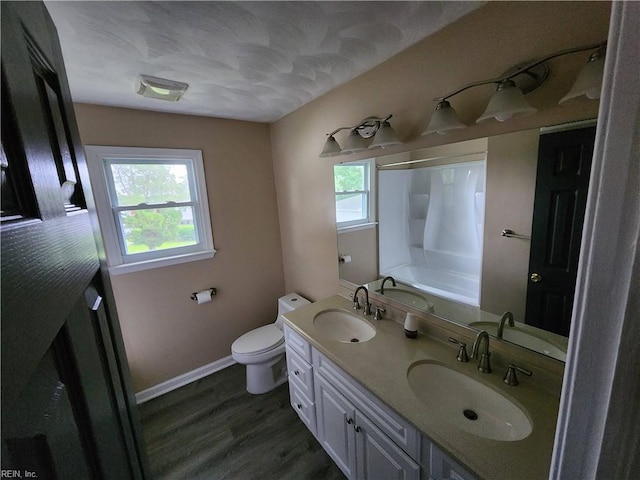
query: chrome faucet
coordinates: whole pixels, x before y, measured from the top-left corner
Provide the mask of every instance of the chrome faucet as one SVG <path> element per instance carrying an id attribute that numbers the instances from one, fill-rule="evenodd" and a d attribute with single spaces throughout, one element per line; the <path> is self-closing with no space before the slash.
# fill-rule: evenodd
<path id="1" fill-rule="evenodd" d="M 384 287 L 385 283 L 387 280 L 391 280 L 393 286 L 396 287 L 396 283 L 395 279 L 391 276 L 386 276 L 383 280 L 381 284 L 380 293 L 384 295 Z"/>
<path id="2" fill-rule="evenodd" d="M 369 302 L 368 291 L 365 286 L 359 286 L 355 291 L 353 297 L 353 308 L 357 311 L 360 307 L 357 296 L 360 290 L 363 290 L 365 294 L 365 298 L 364 309 L 363 311 L 364 315 L 371 315 L 371 306 Z"/>
<path id="3" fill-rule="evenodd" d="M 503 333 L 504 327 L 506 322 L 508 322 L 508 325 L 513 328 L 515 326 L 513 314 L 511 312 L 507 311 L 502 316 L 499 323 L 497 331 L 497 337 L 501 339 L 503 338 Z"/>
<path id="4" fill-rule="evenodd" d="M 486 331 L 482 330 L 477 335 L 475 339 L 472 347 L 471 358 L 478 358 L 478 351 L 481 343 L 484 341 L 484 347 L 482 351 L 478 365 L 478 370 L 483 373 L 491 373 L 490 359 L 489 344 L 489 336 Z"/>

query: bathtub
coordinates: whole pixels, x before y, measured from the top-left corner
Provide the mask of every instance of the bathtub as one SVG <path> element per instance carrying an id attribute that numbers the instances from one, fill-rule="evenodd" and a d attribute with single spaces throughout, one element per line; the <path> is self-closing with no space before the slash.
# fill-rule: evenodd
<path id="1" fill-rule="evenodd" d="M 412 265 L 408 264 L 394 267 L 381 273 L 383 276 L 390 275 L 400 282 L 414 287 L 430 294 L 474 306 L 479 306 L 480 279 L 476 276 L 441 270 L 431 268 L 421 265 Z"/>

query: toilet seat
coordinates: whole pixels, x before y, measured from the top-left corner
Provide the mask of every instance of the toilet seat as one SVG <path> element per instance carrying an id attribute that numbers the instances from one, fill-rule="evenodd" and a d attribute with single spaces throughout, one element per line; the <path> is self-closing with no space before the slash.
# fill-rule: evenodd
<path id="1" fill-rule="evenodd" d="M 273 324 L 270 324 L 250 331 L 241 336 L 232 343 L 232 352 L 237 354 L 246 355 L 257 355 L 276 348 L 284 343 L 284 336 L 282 331 Z"/>

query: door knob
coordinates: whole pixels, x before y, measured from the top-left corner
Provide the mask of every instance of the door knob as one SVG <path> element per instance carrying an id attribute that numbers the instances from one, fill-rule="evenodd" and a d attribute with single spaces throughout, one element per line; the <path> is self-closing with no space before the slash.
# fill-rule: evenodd
<path id="1" fill-rule="evenodd" d="M 542 277 L 540 274 L 536 273 L 532 273 L 530 277 L 531 282 L 536 283 L 542 281 Z"/>

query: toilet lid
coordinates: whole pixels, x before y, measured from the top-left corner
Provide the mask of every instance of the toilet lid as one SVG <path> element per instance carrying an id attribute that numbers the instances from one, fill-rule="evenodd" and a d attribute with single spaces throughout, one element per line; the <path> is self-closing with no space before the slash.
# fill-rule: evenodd
<path id="1" fill-rule="evenodd" d="M 258 354 L 269 350 L 281 345 L 284 341 L 283 332 L 273 324 L 270 324 L 265 326 L 255 329 L 246 333 L 233 342 L 232 347 L 233 352 L 241 354 Z"/>

